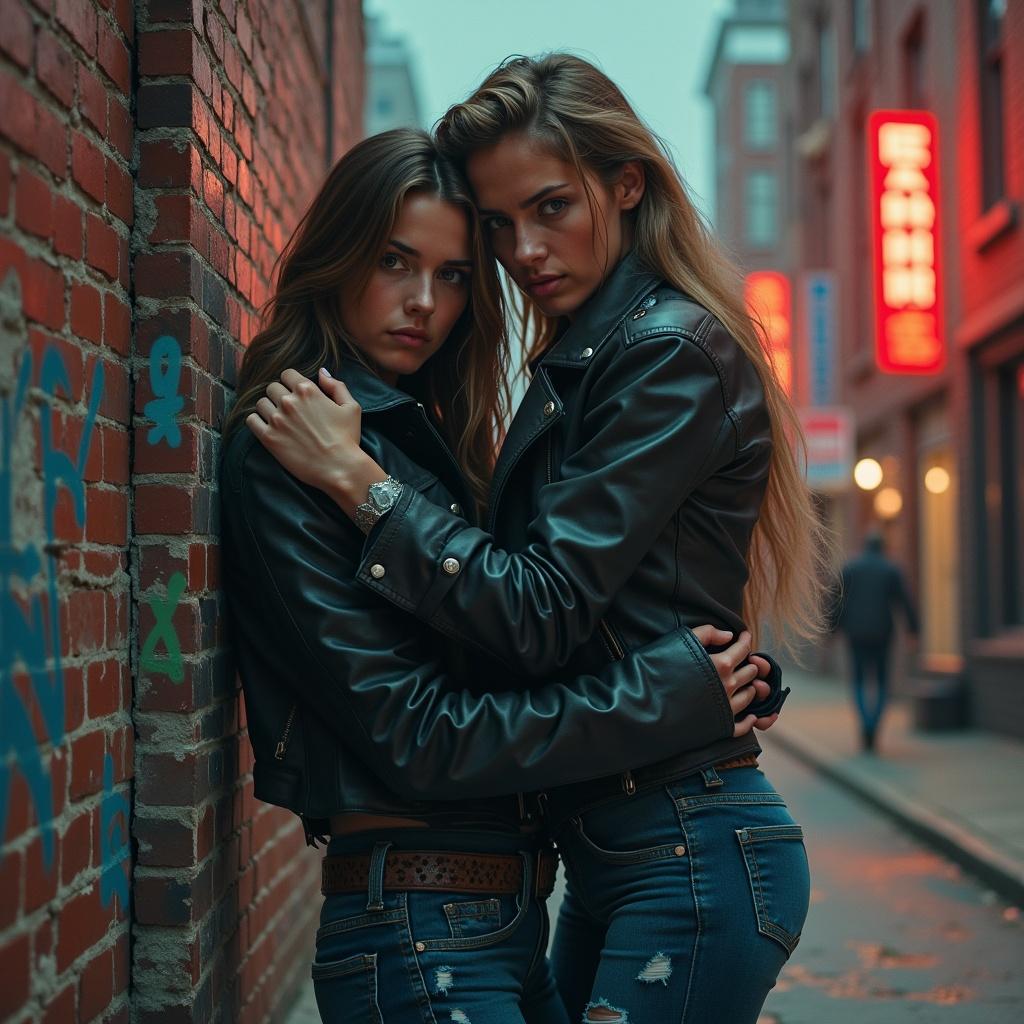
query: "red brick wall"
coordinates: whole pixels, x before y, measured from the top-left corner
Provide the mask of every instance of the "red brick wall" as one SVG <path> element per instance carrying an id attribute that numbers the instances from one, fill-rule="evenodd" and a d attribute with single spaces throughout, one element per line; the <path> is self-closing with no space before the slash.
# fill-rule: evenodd
<path id="1" fill-rule="evenodd" d="M 0 963 L 0 1020 L 151 1022 L 279 1020 L 307 963 L 314 925 L 317 857 L 305 853 L 298 820 L 253 801 L 244 713 L 223 631 L 216 542 L 218 428 L 276 256 L 331 161 L 358 136 L 362 103 L 362 25 L 358 0 L 235 3 L 231 0 L 7 0 L 0 21 L 0 740 Z"/>

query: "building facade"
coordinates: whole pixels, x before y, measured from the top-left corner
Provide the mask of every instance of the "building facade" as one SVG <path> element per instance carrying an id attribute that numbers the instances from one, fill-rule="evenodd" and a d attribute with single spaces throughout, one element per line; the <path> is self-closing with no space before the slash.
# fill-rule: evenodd
<path id="1" fill-rule="evenodd" d="M 858 548 L 868 529 L 882 528 L 890 552 L 906 569 L 921 610 L 922 628 L 911 674 L 963 685 L 974 724 L 1024 737 L 1024 232 L 1019 213 L 1024 194 L 1024 0 L 791 0 L 789 11 L 790 60 L 785 81 L 785 247 L 795 286 L 796 393 L 801 403 L 813 402 L 813 330 L 808 327 L 808 276 L 824 270 L 834 285 L 834 399 L 853 417 L 856 460 L 871 459 L 876 476 L 835 492 L 826 504 L 847 555 Z"/>
<path id="2" fill-rule="evenodd" d="M 400 127 L 423 127 L 411 53 L 403 37 L 387 32 L 380 17 L 368 17 L 365 22 L 366 30 L 366 80 L 364 118 L 365 134 L 370 135 Z"/>
<path id="3" fill-rule="evenodd" d="M 363 36 L 360 0 L 180 0 L 5 1 L 0 29 L 0 909 L 0 1019 L 34 1024 L 100 1021 L 121 1024 L 205 1024 L 283 1020 L 298 985 L 307 980 L 318 911 L 319 862 L 294 815 L 255 801 L 246 720 L 225 630 L 218 566 L 217 459 L 222 418 L 278 254 L 331 164 L 361 134 Z"/>

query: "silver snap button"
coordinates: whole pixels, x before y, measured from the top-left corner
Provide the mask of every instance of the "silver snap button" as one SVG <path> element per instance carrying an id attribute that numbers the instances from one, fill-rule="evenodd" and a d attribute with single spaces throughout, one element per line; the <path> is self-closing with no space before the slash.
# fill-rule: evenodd
<path id="1" fill-rule="evenodd" d="M 421 941 L 417 941 L 415 944 L 415 948 L 417 952 L 422 953 L 426 951 L 425 943 Z"/>
<path id="2" fill-rule="evenodd" d="M 450 575 L 456 575 L 460 570 L 461 566 L 459 561 L 454 558 L 448 558 L 443 561 L 442 566 L 444 572 Z"/>
<path id="3" fill-rule="evenodd" d="M 684 845 L 679 845 L 674 848 L 674 853 L 678 858 L 684 855 L 686 851 Z"/>
<path id="4" fill-rule="evenodd" d="M 636 310 L 632 315 L 632 319 L 637 320 L 646 316 L 646 309 L 640 309 Z"/>
<path id="5" fill-rule="evenodd" d="M 552 401 L 548 401 L 543 408 L 543 412 L 545 416 L 549 416 L 553 414 L 555 410 L 555 403 Z"/>
<path id="6" fill-rule="evenodd" d="M 593 355 L 594 351 L 592 347 L 586 347 L 581 353 L 581 359 L 588 359 Z"/>
<path id="7" fill-rule="evenodd" d="M 386 573 L 385 567 L 379 563 L 371 566 L 370 571 L 371 576 L 376 579 L 380 579 L 384 577 Z"/>
<path id="8" fill-rule="evenodd" d="M 452 503 L 450 506 L 450 511 L 457 515 L 461 515 L 462 511 L 461 506 L 457 503 Z"/>

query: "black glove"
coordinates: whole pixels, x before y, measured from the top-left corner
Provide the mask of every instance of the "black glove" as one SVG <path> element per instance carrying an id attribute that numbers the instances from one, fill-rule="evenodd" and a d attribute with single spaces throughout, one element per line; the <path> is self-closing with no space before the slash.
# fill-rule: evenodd
<path id="1" fill-rule="evenodd" d="M 759 718 L 766 717 L 780 711 L 790 691 L 789 687 L 782 688 L 782 670 L 776 661 L 764 652 L 754 652 L 756 656 L 764 659 L 769 663 L 770 669 L 768 676 L 763 680 L 768 683 L 771 692 L 764 699 L 756 700 L 734 717 L 739 722 L 752 713 Z"/>

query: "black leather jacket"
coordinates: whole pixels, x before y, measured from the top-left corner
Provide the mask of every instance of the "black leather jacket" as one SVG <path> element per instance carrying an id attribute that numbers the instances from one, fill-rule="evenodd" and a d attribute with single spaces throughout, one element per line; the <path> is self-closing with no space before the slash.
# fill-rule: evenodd
<path id="1" fill-rule="evenodd" d="M 661 639 L 620 661 L 598 658 L 591 669 L 558 673 L 567 682 L 528 689 L 521 672 L 511 672 L 489 656 L 439 634 L 379 596 L 388 590 L 388 574 L 370 589 L 356 578 L 365 538 L 328 497 L 289 475 L 244 427 L 227 441 L 222 464 L 222 556 L 235 652 L 243 686 L 257 798 L 292 809 L 304 817 L 308 834 L 326 830 L 324 819 L 343 810 L 412 815 L 438 823 L 518 824 L 519 799 L 494 797 L 598 776 L 731 735 L 733 719 L 711 660 L 689 630 L 670 620 Z M 431 510 L 441 509 L 465 529 L 469 524 L 448 509 L 472 509 L 472 501 L 454 459 L 416 401 L 353 364 L 338 371 L 363 409 L 363 446 Z M 397 570 L 380 525 L 370 538 L 381 559 Z"/>
<path id="2" fill-rule="evenodd" d="M 767 483 L 771 449 L 770 428 L 763 387 L 756 369 L 718 320 L 698 304 L 668 286 L 629 254 L 541 360 L 503 445 L 494 478 L 487 531 L 471 526 L 415 489 L 407 490 L 367 548 L 358 578 L 377 593 L 445 635 L 498 657 L 511 667 L 535 677 L 557 670 L 565 676 L 589 672 L 673 629 L 707 622 L 739 632 L 749 543 Z M 664 766 L 669 775 L 760 749 L 752 733 L 674 758 Z M 649 731 L 636 727 L 633 740 L 636 768 L 646 761 Z M 387 571 L 378 581 L 369 570 L 376 564 Z"/>

